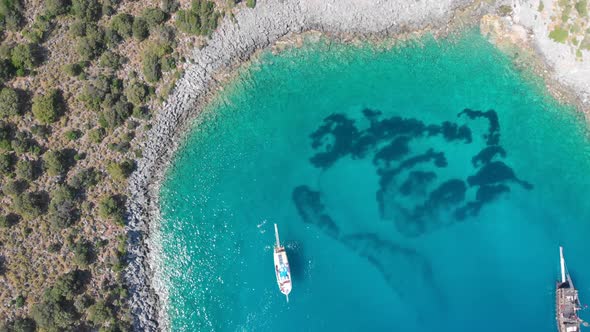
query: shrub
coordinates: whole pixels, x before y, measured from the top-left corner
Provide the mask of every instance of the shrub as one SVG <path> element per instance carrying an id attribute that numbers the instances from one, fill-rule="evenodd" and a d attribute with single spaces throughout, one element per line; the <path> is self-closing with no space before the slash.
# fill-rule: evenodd
<path id="1" fill-rule="evenodd" d="M 38 46 L 35 44 L 30 43 L 26 44 L 19 44 L 14 47 L 11 52 L 11 60 L 12 64 L 18 73 L 19 70 L 23 72 L 30 70 L 36 67 L 40 64 L 41 60 L 40 54 L 38 50 Z"/>
<path id="2" fill-rule="evenodd" d="M 95 21 L 99 19 L 101 14 L 101 6 L 97 0 L 72 0 L 72 13 L 78 18 L 85 21 Z"/>
<path id="3" fill-rule="evenodd" d="M 83 69 L 82 68 L 78 63 L 73 63 L 75 64 L 68 64 L 63 67 L 64 72 L 69 76 L 74 77 L 75 77 L 81 74 Z"/>
<path id="4" fill-rule="evenodd" d="M 215 10 L 215 3 L 207 0 L 192 0 L 191 7 L 189 10 L 179 10 L 176 15 L 176 24 L 179 29 L 180 30 L 186 33 L 201 35 L 208 35 L 212 33 L 217 26 L 220 15 L 220 13 Z"/>
<path id="5" fill-rule="evenodd" d="M 99 127 L 89 131 L 88 133 L 88 137 L 91 142 L 95 143 L 99 144 L 98 143 L 102 142 L 102 141 L 106 135 L 106 131 L 102 128 Z"/>
<path id="6" fill-rule="evenodd" d="M 31 126 L 31 132 L 32 134 L 41 138 L 46 138 L 50 133 L 50 129 L 48 126 L 42 125 L 35 125 Z"/>
<path id="7" fill-rule="evenodd" d="M 18 177 L 25 180 L 29 181 L 33 181 L 35 178 L 35 172 L 34 161 L 25 159 L 21 159 L 16 163 L 16 167 L 15 172 L 17 176 Z"/>
<path id="8" fill-rule="evenodd" d="M 32 319 L 28 318 L 22 318 L 20 317 L 15 319 L 12 323 L 12 327 L 11 332 L 34 332 L 36 329 L 36 325 L 34 321 Z M 15 304 L 17 308 L 24 306 L 24 298 L 21 294 L 15 301 Z"/>
<path id="9" fill-rule="evenodd" d="M 99 124 L 104 128 L 114 129 L 124 123 L 124 122 L 131 114 L 131 108 L 128 102 L 123 100 L 119 100 L 111 107 L 109 107 L 102 112 L 99 117 Z"/>
<path id="10" fill-rule="evenodd" d="M 99 64 L 101 67 L 110 68 L 114 70 L 116 70 L 120 67 L 121 63 L 121 56 L 116 53 L 110 51 L 106 51 L 108 52 L 103 53 L 100 58 L 99 60 Z"/>
<path id="11" fill-rule="evenodd" d="M 61 96 L 59 90 L 54 89 L 43 95 L 34 96 L 33 100 L 32 111 L 35 118 L 40 122 L 44 124 L 48 124 L 57 121 L 63 112 L 64 108 L 61 100 Z"/>
<path id="12" fill-rule="evenodd" d="M 68 186 L 60 186 L 52 192 L 49 207 L 48 215 L 51 225 L 56 229 L 62 229 L 71 226 L 78 219 L 78 211 L 74 199 L 74 194 Z"/>
<path id="13" fill-rule="evenodd" d="M 100 181 L 100 174 L 93 168 L 89 168 L 87 169 L 82 169 L 72 177 L 68 183 L 71 188 L 78 192 L 82 192 L 95 185 Z"/>
<path id="14" fill-rule="evenodd" d="M 106 46 L 108 49 L 112 49 L 116 47 L 122 40 L 121 36 L 113 29 L 108 27 L 105 31 L 104 42 Z"/>
<path id="15" fill-rule="evenodd" d="M 21 131 L 16 133 L 14 138 L 11 142 L 12 149 L 16 152 L 20 154 L 29 152 L 37 155 L 41 152 L 41 148 L 36 141 L 32 139 L 30 132 Z"/>
<path id="16" fill-rule="evenodd" d="M 135 168 L 134 162 L 130 160 L 126 160 L 120 163 L 114 162 L 109 163 L 107 167 L 107 173 L 116 181 L 125 181 L 131 174 Z"/>
<path id="17" fill-rule="evenodd" d="M 37 17 L 34 23 L 30 26 L 26 28 L 22 31 L 23 36 L 28 40 L 33 43 L 40 43 L 46 38 L 53 26 L 53 24 L 47 16 L 42 15 Z"/>
<path id="18" fill-rule="evenodd" d="M 582 17 L 586 17 L 588 13 L 588 7 L 587 0 L 581 0 L 575 3 L 575 8 L 580 16 Z"/>
<path id="19" fill-rule="evenodd" d="M 12 125 L 3 121 L 0 121 L 0 149 L 5 151 L 9 151 L 12 150 L 11 139 L 14 134 L 14 129 Z"/>
<path id="20" fill-rule="evenodd" d="M 19 97 L 18 93 L 13 89 L 9 87 L 4 87 L 0 92 L 0 116 L 5 117 L 21 114 L 22 108 Z"/>
<path id="21" fill-rule="evenodd" d="M 256 5 L 256 0 L 246 0 L 246 6 L 250 8 L 254 8 Z"/>
<path id="22" fill-rule="evenodd" d="M 140 82 L 135 81 L 128 85 L 125 94 L 128 100 L 135 105 L 141 105 L 145 103 L 148 95 L 148 90 L 146 85 Z"/>
<path id="23" fill-rule="evenodd" d="M 111 220 L 119 224 L 123 224 L 124 220 L 124 214 L 125 212 L 124 207 L 124 203 L 120 197 L 114 196 L 109 196 L 103 198 L 98 205 L 98 213 L 100 217 L 104 219 Z"/>
<path id="24" fill-rule="evenodd" d="M 161 74 L 161 70 L 159 58 L 156 54 L 151 51 L 146 51 L 143 55 L 142 63 L 143 73 L 147 81 L 154 83 L 159 81 Z"/>
<path id="25" fill-rule="evenodd" d="M 549 33 L 549 37 L 555 41 L 556 42 L 561 43 L 565 43 L 568 37 L 568 31 L 563 29 L 559 27 L 557 27 Z"/>
<path id="26" fill-rule="evenodd" d="M 498 9 L 498 14 L 499 12 L 500 16 L 506 16 L 511 15 L 513 11 L 511 6 L 509 5 L 501 5 Z"/>
<path id="27" fill-rule="evenodd" d="M 121 13 L 113 17 L 111 24 L 111 28 L 115 31 L 122 37 L 126 39 L 132 36 L 133 24 L 134 18 L 130 15 L 125 13 Z"/>
<path id="28" fill-rule="evenodd" d="M 103 301 L 101 300 L 94 304 L 89 307 L 87 312 L 88 316 L 88 320 L 97 326 L 100 326 L 114 318 L 111 308 Z"/>
<path id="29" fill-rule="evenodd" d="M 30 218 L 34 218 L 40 216 L 44 211 L 46 206 L 46 202 L 42 194 L 37 192 L 31 193 L 32 192 L 27 192 L 19 195 L 15 197 L 14 201 L 14 205 L 15 209 L 18 213 L 22 215 Z"/>
<path id="30" fill-rule="evenodd" d="M 0 59 L 0 84 L 2 84 L 7 81 L 14 77 L 16 70 L 12 64 L 8 59 Z"/>
<path id="31" fill-rule="evenodd" d="M 167 13 L 171 14 L 177 11 L 180 6 L 180 5 L 177 0 L 162 0 L 161 5 L 162 10 Z"/>
<path id="32" fill-rule="evenodd" d="M 70 130 L 66 132 L 65 135 L 66 138 L 71 141 L 74 141 L 78 139 L 82 136 L 82 133 L 78 130 Z"/>
<path id="33" fill-rule="evenodd" d="M 0 174 L 1 174 L 5 175 L 10 173 L 13 171 L 14 163 L 15 159 L 13 154 L 9 153 L 4 153 L 6 154 L 0 154 Z"/>
<path id="34" fill-rule="evenodd" d="M 82 21 L 76 21 L 71 24 L 69 28 L 69 32 L 72 37 L 84 37 L 86 34 L 86 22 Z"/>
<path id="35" fill-rule="evenodd" d="M 23 9 L 19 0 L 4 0 L 0 2 L 0 26 L 9 30 L 18 30 L 21 25 L 22 21 L 22 15 L 21 13 Z"/>
<path id="36" fill-rule="evenodd" d="M 44 2 L 46 14 L 50 16 L 55 16 L 62 15 L 68 13 L 68 12 L 70 8 L 70 1 L 66 0 L 45 0 Z"/>
<path id="37" fill-rule="evenodd" d="M 19 195 L 25 191 L 28 187 L 28 183 L 26 181 L 20 180 L 14 180 L 12 181 L 7 181 L 2 188 L 2 192 L 6 195 L 8 196 L 15 197 Z"/>
<path id="38" fill-rule="evenodd" d="M 153 27 L 159 25 L 163 23 L 167 20 L 168 16 L 165 12 L 158 8 L 147 8 L 143 11 L 142 15 L 145 20 L 150 27 Z"/>
<path id="39" fill-rule="evenodd" d="M 62 175 L 67 172 L 68 166 L 65 157 L 61 151 L 57 151 L 49 150 L 43 156 L 44 167 L 46 170 L 49 176 L 58 176 Z"/>
<path id="40" fill-rule="evenodd" d="M 74 256 L 74 262 L 81 267 L 85 267 L 92 263 L 92 245 L 88 241 L 82 240 L 77 242 L 74 246 L 73 250 Z"/>
<path id="41" fill-rule="evenodd" d="M 132 33 L 134 38 L 139 41 L 143 41 L 145 39 L 149 36 L 149 29 L 148 24 L 146 20 L 140 17 L 136 17 L 133 23 L 132 29 Z"/>
<path id="42" fill-rule="evenodd" d="M 46 331 L 60 331 L 71 330 L 75 317 L 74 313 L 65 310 L 60 303 L 46 300 L 33 306 L 31 311 L 31 315 L 35 321 L 38 327 Z"/>
<path id="43" fill-rule="evenodd" d="M 161 67 L 162 71 L 167 72 L 176 68 L 176 61 L 173 57 L 169 56 L 161 60 Z"/>
<path id="44" fill-rule="evenodd" d="M 86 33 L 85 37 L 78 39 L 77 44 L 77 50 L 83 60 L 89 61 L 94 59 L 100 55 L 104 50 L 104 34 L 103 30 L 99 27 L 93 24 L 94 25 L 87 25 L 86 29 Z"/>

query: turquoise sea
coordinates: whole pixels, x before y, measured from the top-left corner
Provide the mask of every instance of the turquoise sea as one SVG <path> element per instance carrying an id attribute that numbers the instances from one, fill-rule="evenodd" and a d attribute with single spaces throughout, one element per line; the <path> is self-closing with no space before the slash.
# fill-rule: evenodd
<path id="1" fill-rule="evenodd" d="M 167 310 L 172 331 L 515 331 L 555 332 L 554 287 L 559 274 L 559 245 L 564 245 L 567 263 L 584 303 L 590 303 L 590 267 L 588 263 L 590 230 L 590 144 L 584 119 L 571 108 L 550 98 L 539 79 L 513 66 L 511 60 L 486 41 L 477 31 L 467 31 L 442 41 L 428 37 L 387 47 L 372 45 L 344 45 L 322 38 L 274 55 L 267 51 L 242 70 L 208 106 L 174 158 L 161 191 L 162 224 L 158 237 L 162 247 L 162 278 L 168 292 Z M 289 256 L 294 287 L 288 303 L 277 288 L 272 257 L 273 223 L 277 223 Z"/>

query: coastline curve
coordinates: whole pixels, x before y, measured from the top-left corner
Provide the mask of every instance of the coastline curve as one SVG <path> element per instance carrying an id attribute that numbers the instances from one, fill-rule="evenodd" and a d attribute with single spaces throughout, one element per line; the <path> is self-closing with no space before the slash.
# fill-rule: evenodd
<path id="1" fill-rule="evenodd" d="M 411 4 L 401 0 L 386 1 L 324 0 L 261 0 L 254 9 L 239 10 L 235 16 L 235 21 L 225 19 L 214 33 L 206 46 L 195 50 L 191 56 L 191 63 L 164 104 L 157 112 L 153 126 L 140 146 L 144 156 L 137 162 L 137 169 L 129 179 L 128 222 L 126 229 L 128 236 L 128 265 L 125 271 L 125 279 L 129 288 L 131 312 L 133 316 L 133 329 L 140 331 L 169 330 L 165 306 L 166 300 L 165 286 L 158 284 L 158 242 L 153 235 L 157 233 L 160 217 L 158 196 L 160 186 L 170 162 L 182 139 L 220 82 L 217 76 L 233 69 L 250 58 L 256 51 L 267 48 L 286 36 L 314 30 L 336 36 L 366 36 L 385 37 L 425 29 L 444 29 L 452 20 L 455 12 L 470 5 L 473 0 L 427 0 Z M 478 7 L 474 15 L 480 16 L 495 5 L 488 8 Z"/>

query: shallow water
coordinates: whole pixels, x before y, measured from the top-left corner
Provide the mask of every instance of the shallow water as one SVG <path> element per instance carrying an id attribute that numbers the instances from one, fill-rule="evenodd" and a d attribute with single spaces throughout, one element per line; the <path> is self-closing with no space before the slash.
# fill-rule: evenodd
<path id="1" fill-rule="evenodd" d="M 172 331 L 309 331 L 328 330 L 351 331 L 555 331 L 554 284 L 559 274 L 558 246 L 564 244 L 567 262 L 582 299 L 590 301 L 590 267 L 586 263 L 586 239 L 590 234 L 590 154 L 587 131 L 582 118 L 571 109 L 549 98 L 539 82 L 516 70 L 508 59 L 473 30 L 451 39 L 436 41 L 428 37 L 391 48 L 342 45 L 324 40 L 307 42 L 302 48 L 286 50 L 279 55 L 264 53 L 220 93 L 177 153 L 161 191 L 162 223 L 159 236 L 162 247 L 162 277 L 169 294 L 168 310 Z M 293 289 L 288 304 L 276 285 L 272 262 L 273 224 L 277 222 L 289 256 L 293 278 Z"/>

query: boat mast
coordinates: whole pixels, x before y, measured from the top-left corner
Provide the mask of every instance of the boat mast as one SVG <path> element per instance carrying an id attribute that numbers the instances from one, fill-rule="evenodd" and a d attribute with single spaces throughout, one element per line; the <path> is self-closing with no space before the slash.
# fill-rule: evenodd
<path id="1" fill-rule="evenodd" d="M 561 282 L 564 283 L 566 282 L 566 277 L 565 262 L 563 254 L 563 248 L 564 247 L 560 246 L 560 256 L 561 274 Z M 277 234 L 277 241 L 278 239 L 278 232 Z M 276 229 L 276 225 L 275 223 L 275 227 Z"/>
<path id="2" fill-rule="evenodd" d="M 280 247 L 280 242 L 279 238 L 278 227 L 276 223 L 274 225 L 275 230 L 276 244 L 277 247 Z"/>

